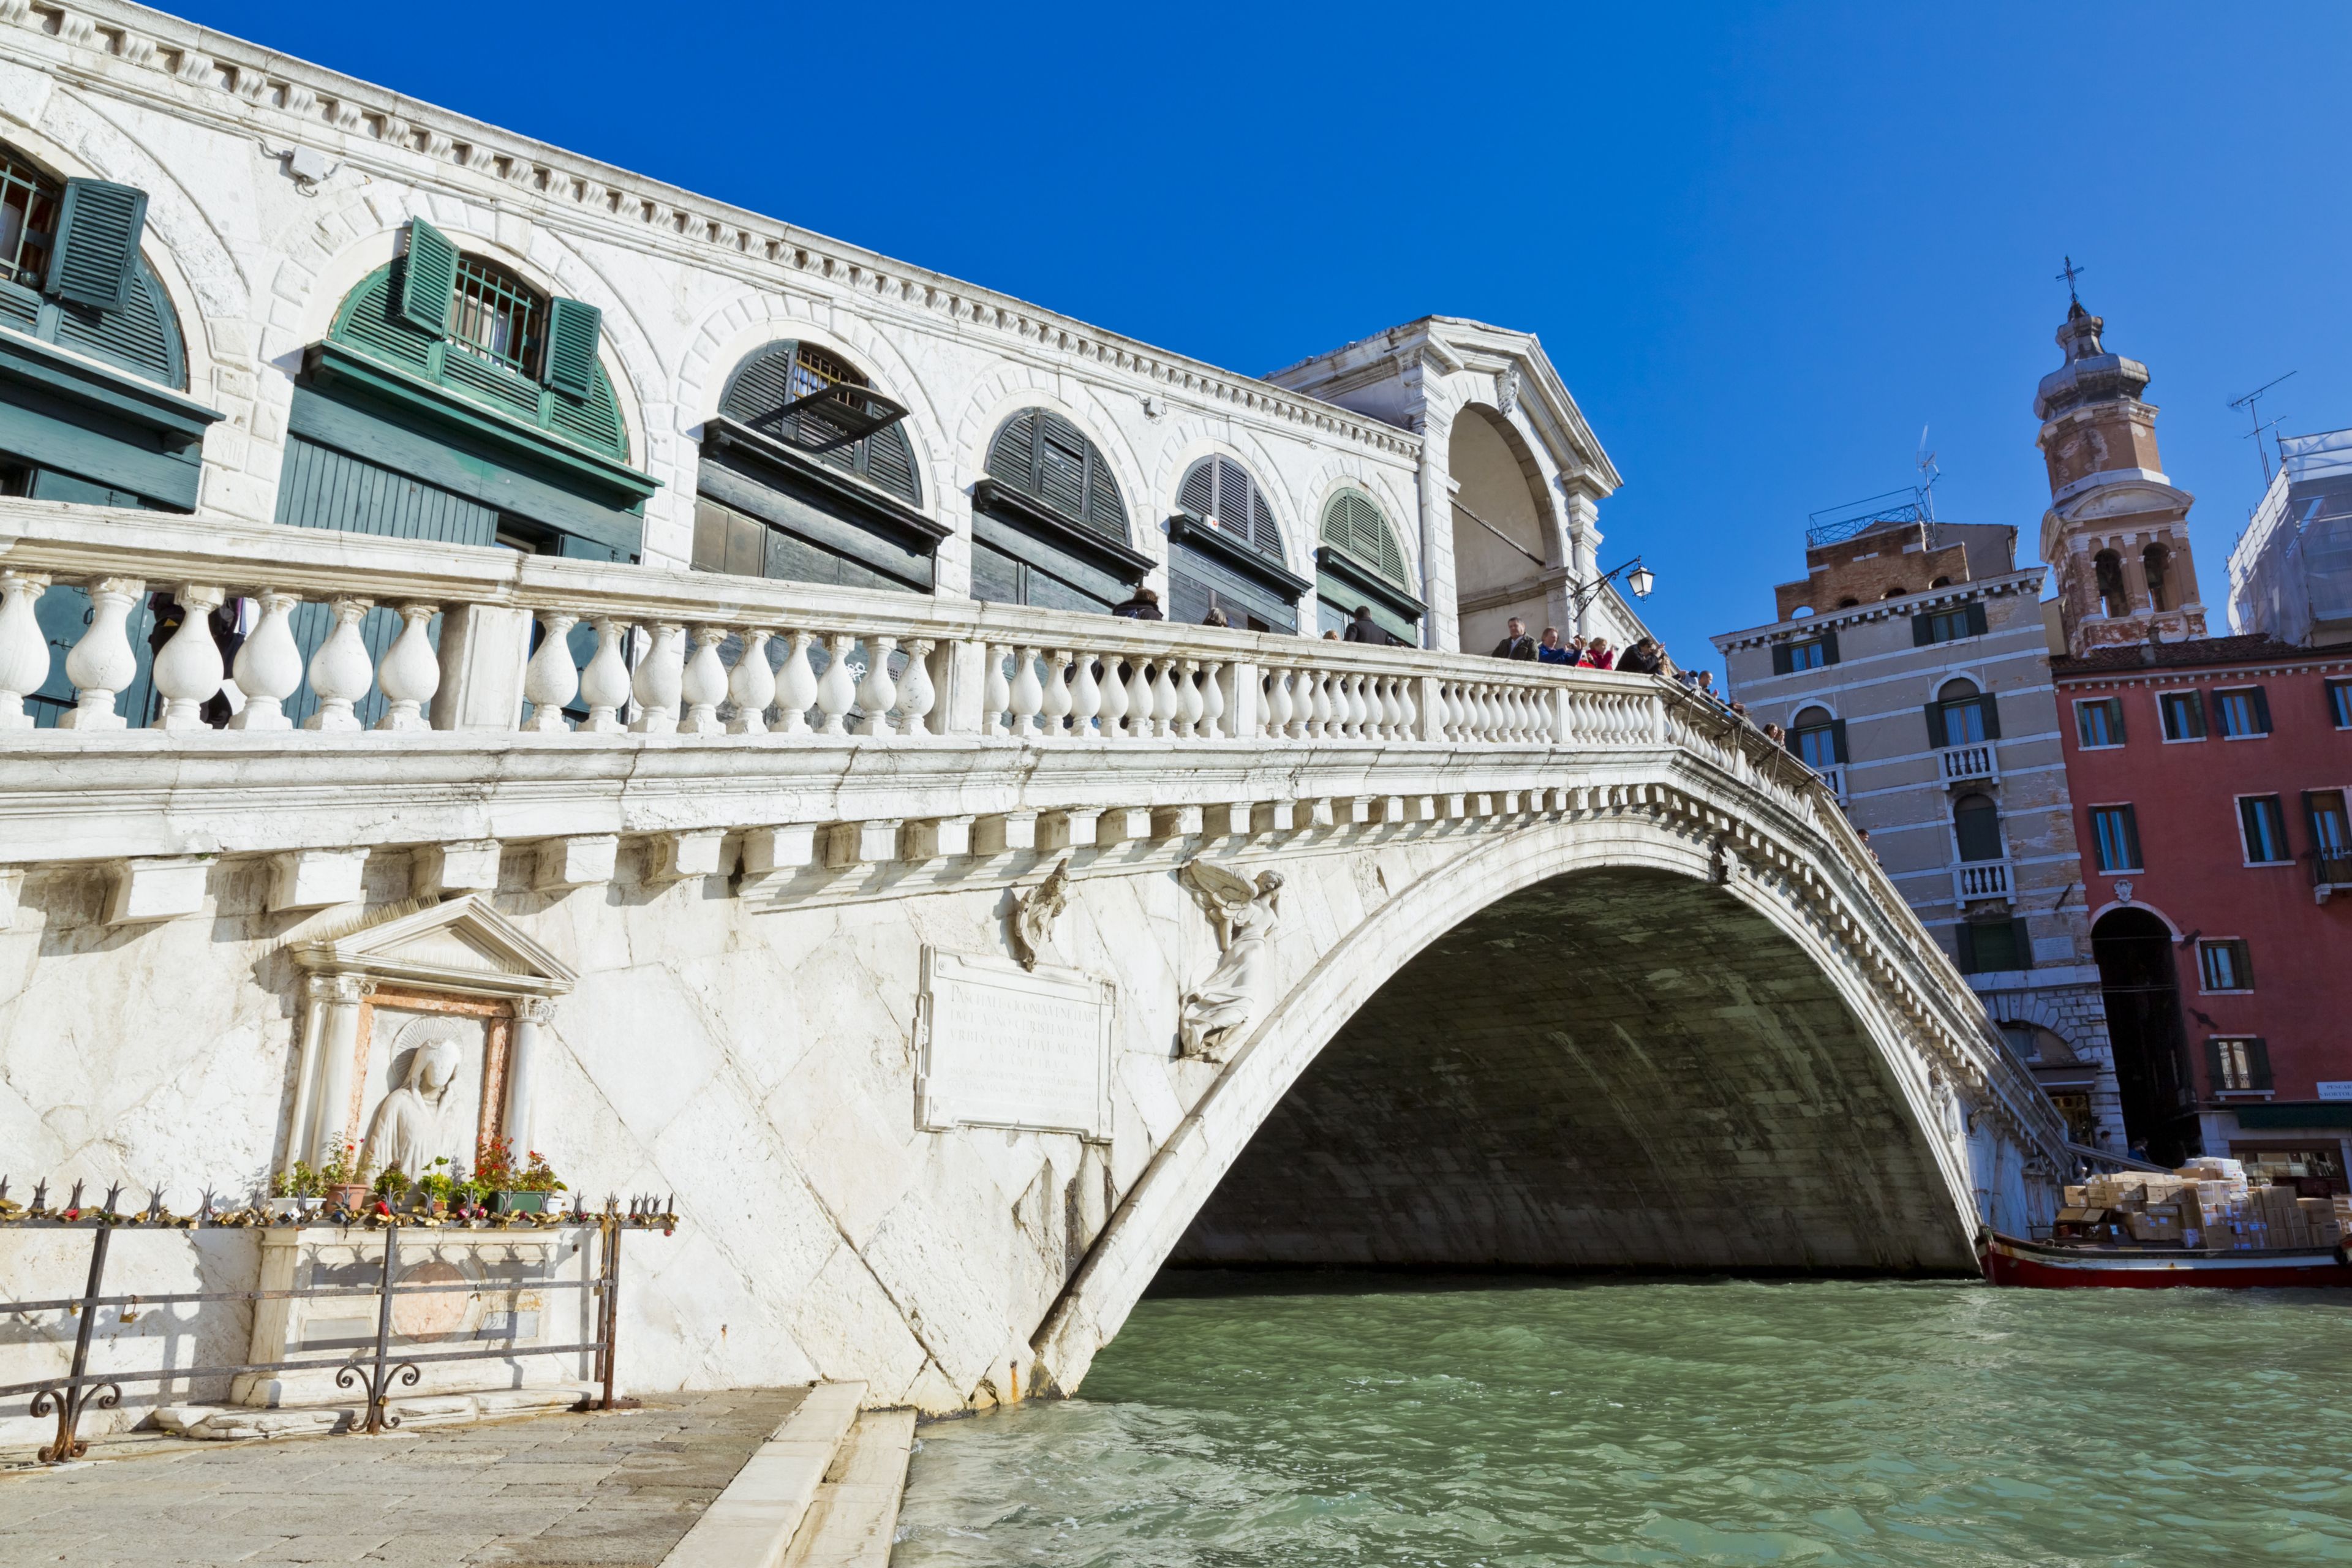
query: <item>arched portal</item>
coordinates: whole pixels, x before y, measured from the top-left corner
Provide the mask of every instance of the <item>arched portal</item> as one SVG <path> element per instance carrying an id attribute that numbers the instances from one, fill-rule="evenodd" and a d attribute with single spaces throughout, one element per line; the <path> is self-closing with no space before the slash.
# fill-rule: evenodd
<path id="1" fill-rule="evenodd" d="M 1983 1202 L 2011 1229 L 2027 1223 L 2022 1168 L 2011 1155 L 1983 1194 L 1970 1173 L 1967 1106 L 1842 935 L 1783 888 L 1738 871 L 1706 837 L 1639 809 L 1530 826 L 1408 882 L 1370 881 L 1364 914 L 1325 942 L 1125 1192 L 1115 1214 L 1034 1338 L 1033 1387 L 1071 1392 L 1168 1258 L 1307 1257 L 1307 1246 L 1369 1261 L 1638 1267 L 1968 1270 Z M 1318 1125 L 1335 1129 L 1322 1151 L 1282 1147 Z M 1323 1197 L 1313 1205 L 1267 1191 L 1291 1181 Z M 1392 1093 L 1376 1101 L 1374 1080 L 1393 1065 Z M 1349 1213 L 1377 1200 L 1384 1215 Z"/>
<path id="2" fill-rule="evenodd" d="M 2199 1152 L 2193 1079 L 2190 1072 L 2179 995 L 2172 931 L 2157 914 L 2136 906 L 2109 910 L 2092 927 L 2094 956 L 2098 966 L 2127 1141 L 2162 1163 L 2175 1164 Z"/>
<path id="3" fill-rule="evenodd" d="M 1452 498 L 1453 561 L 1460 645 L 1465 650 L 1483 653 L 1502 640 L 1509 618 L 1525 620 L 1531 637 L 1539 635 L 1547 622 L 1548 569 L 1559 564 L 1549 511 L 1541 498 L 1539 472 L 1517 434 L 1489 410 L 1472 405 L 1454 421 L 1448 451 L 1448 474 L 1458 488 Z"/>

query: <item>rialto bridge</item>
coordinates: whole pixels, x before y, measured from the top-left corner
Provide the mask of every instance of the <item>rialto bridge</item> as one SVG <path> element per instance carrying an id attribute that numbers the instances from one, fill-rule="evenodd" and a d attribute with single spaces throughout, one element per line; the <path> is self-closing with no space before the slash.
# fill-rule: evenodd
<path id="1" fill-rule="evenodd" d="M 33 596 L 78 583 L 94 607 L 66 662 L 91 710 L 131 666 L 123 610 L 156 586 L 194 606 L 241 596 L 263 607 L 234 665 L 252 722 L 215 731 L 195 716 L 226 671 L 199 616 L 154 653 L 157 722 L 0 732 L 0 1146 L 17 1174 L 229 1193 L 365 1138 L 434 1030 L 458 1052 L 443 1119 L 543 1153 L 580 1189 L 674 1194 L 682 1226 L 629 1254 L 627 1376 L 646 1387 L 859 1378 L 874 1400 L 941 1410 L 1076 1386 L 1158 1268 L 1174 1261 L 1965 1273 L 1978 1230 L 2047 1217 L 2062 1123 L 1809 772 L 1737 719 L 1657 678 L 248 523 L 0 502 L 0 701 L 43 668 Z M 286 628 L 307 605 L 335 628 L 306 665 Z M 404 630 L 373 655 L 358 631 L 369 606 L 394 607 Z M 317 727 L 270 727 L 306 680 Z"/>

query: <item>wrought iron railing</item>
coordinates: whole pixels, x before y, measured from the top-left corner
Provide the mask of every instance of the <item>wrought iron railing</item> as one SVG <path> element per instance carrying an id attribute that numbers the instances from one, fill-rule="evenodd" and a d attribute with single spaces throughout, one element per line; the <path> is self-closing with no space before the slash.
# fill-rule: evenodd
<path id="1" fill-rule="evenodd" d="M 195 1215 L 173 1216 L 156 1194 L 143 1211 L 118 1213 L 119 1186 L 100 1205 L 84 1210 L 79 1182 L 63 1205 L 46 1207 L 47 1184 L 37 1186 L 31 1206 L 15 1214 L 0 1179 L 0 1229 L 85 1229 L 92 1236 L 88 1272 L 79 1296 L 0 1302 L 0 1316 L 64 1311 L 79 1319 L 68 1373 L 0 1387 L 0 1399 L 31 1395 L 29 1415 L 56 1420 L 56 1436 L 37 1451 L 43 1463 L 58 1464 L 81 1457 L 89 1447 L 79 1427 L 88 1410 L 117 1408 L 124 1384 L 180 1382 L 259 1373 L 332 1371 L 337 1388 L 364 1390 L 364 1412 L 346 1430 L 373 1434 L 401 1425 L 390 1404 L 394 1387 L 414 1387 L 422 1380 L 421 1364 L 592 1353 L 600 1394 L 582 1402 L 582 1408 L 614 1409 L 622 1236 L 628 1228 L 674 1230 L 677 1219 L 667 1198 L 607 1199 L 602 1211 L 590 1211 L 576 1198 L 573 1209 L 552 1215 L 502 1215 L 481 1220 L 433 1220 L 413 1215 L 343 1215 L 341 1226 L 304 1214 L 278 1219 L 257 1210 L 218 1213 L 208 1193 Z M 565 1233 L 599 1239 L 593 1268 L 578 1280 L 534 1279 L 532 1292 L 583 1290 L 596 1302 L 595 1332 L 588 1339 L 567 1343 L 492 1344 L 478 1349 L 421 1352 L 394 1346 L 394 1299 L 481 1290 L 479 1281 L 398 1283 L 402 1233 L 441 1235 L 453 1226 L 510 1230 L 520 1235 Z M 307 1288 L 106 1295 L 104 1289 L 110 1243 L 117 1229 L 180 1229 L 274 1225 L 295 1229 L 336 1228 L 383 1237 L 379 1282 L 373 1286 L 311 1286 Z M 373 1344 L 340 1360 L 323 1358 L 94 1372 L 90 1368 L 97 1315 L 103 1308 L 137 1313 L 158 1308 L 220 1303 L 362 1299 L 377 1302 Z"/>

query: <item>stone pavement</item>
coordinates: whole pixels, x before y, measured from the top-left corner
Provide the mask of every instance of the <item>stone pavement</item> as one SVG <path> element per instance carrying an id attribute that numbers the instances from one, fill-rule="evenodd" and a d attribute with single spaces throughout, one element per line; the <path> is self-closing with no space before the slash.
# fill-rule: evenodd
<path id="1" fill-rule="evenodd" d="M 176 1447 L 146 1454 L 124 1443 L 98 1463 L 0 1475 L 0 1568 L 65 1563 L 81 1568 L 332 1563 L 655 1568 L 808 1391 L 784 1387 L 650 1397 L 644 1409 L 357 1436 Z"/>

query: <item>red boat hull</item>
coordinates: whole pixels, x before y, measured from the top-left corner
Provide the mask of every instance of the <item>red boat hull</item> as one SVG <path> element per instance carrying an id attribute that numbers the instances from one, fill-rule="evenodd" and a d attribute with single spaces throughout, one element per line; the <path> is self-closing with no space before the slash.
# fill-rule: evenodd
<path id="1" fill-rule="evenodd" d="M 2352 1270 L 2331 1247 L 2257 1251 L 2192 1252 L 2179 1249 L 2057 1247 L 1991 1234 L 1979 1245 L 1986 1278 L 1997 1286 L 2046 1289 L 2108 1288 L 2133 1289 L 2219 1288 L 2225 1289 L 2352 1287 Z"/>

